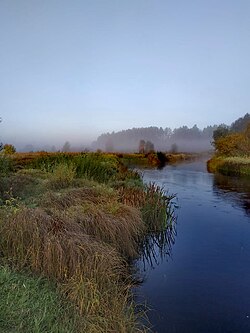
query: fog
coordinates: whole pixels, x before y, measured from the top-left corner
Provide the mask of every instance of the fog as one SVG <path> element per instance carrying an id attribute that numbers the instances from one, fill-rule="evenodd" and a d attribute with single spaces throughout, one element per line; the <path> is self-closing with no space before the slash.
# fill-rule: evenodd
<path id="1" fill-rule="evenodd" d="M 211 144 L 211 140 L 204 139 L 200 140 L 184 140 L 178 139 L 180 140 L 169 140 L 164 143 L 156 142 L 157 143 L 152 142 L 154 146 L 154 151 L 171 152 L 191 152 L 189 153 L 195 152 L 199 153 L 200 152 L 207 152 L 213 150 L 213 146 Z M 91 146 L 91 150 L 99 150 L 109 152 L 125 152 L 130 153 L 139 152 L 139 146 L 140 140 L 135 140 L 133 139 L 131 140 L 114 141 L 116 142 L 114 143 L 111 141 L 104 141 L 101 143 L 94 142 Z"/>
<path id="2" fill-rule="evenodd" d="M 155 150 L 166 152 L 202 152 L 209 151 L 213 148 L 211 144 L 213 132 L 217 127 L 216 125 L 212 126 L 208 126 L 202 130 L 201 130 L 195 125 L 189 129 L 186 125 L 173 130 L 167 127 L 166 129 L 151 126 L 146 128 L 136 128 L 115 132 L 103 134 L 97 138 L 97 139 L 92 145 L 93 150 L 98 149 L 105 151 L 128 152 L 138 152 L 141 140 L 145 142 L 145 145 L 148 141 L 153 146 Z"/>

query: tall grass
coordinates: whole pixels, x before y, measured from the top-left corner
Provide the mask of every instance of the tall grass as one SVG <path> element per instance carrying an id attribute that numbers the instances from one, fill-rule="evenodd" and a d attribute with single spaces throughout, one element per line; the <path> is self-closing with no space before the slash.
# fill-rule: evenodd
<path id="1" fill-rule="evenodd" d="M 173 207 L 171 203 L 172 199 L 176 196 L 172 195 L 167 195 L 164 190 L 160 187 L 153 183 L 149 183 L 142 188 L 138 187 L 123 187 L 119 189 L 120 199 L 123 203 L 136 207 L 140 209 L 142 214 L 142 218 L 146 226 L 147 232 L 159 232 L 165 229 L 169 224 L 170 225 L 175 221 Z"/>
<path id="2" fill-rule="evenodd" d="M 104 183 L 109 181 L 118 171 L 118 167 L 119 163 L 117 157 L 108 155 L 95 153 L 79 154 L 78 155 L 63 153 L 59 153 L 46 156 L 42 156 L 35 159 L 29 164 L 32 167 L 39 168 L 47 172 L 54 172 L 55 166 L 60 165 L 70 165 L 75 168 L 75 172 L 77 177 L 82 177 Z"/>
<path id="3" fill-rule="evenodd" d="M 162 189 L 154 184 L 144 185 L 139 174 L 124 167 L 115 156 L 95 154 L 58 154 L 48 155 L 44 154 L 37 159 L 27 162 L 37 168 L 28 170 L 23 169 L 8 177 L 4 188 L 11 186 L 12 192 L 9 192 L 9 205 L 4 200 L 0 213 L 0 244 L 1 262 L 15 270 L 26 271 L 46 278 L 56 284 L 63 296 L 76 308 L 81 319 L 80 332 L 113 332 L 142 332 L 146 330 L 140 323 L 132 297 L 131 290 L 132 279 L 128 262 L 140 255 L 143 248 L 150 249 L 148 234 L 155 235 L 155 240 L 163 242 L 167 228 L 172 226 L 174 218 L 170 202 L 172 197 L 166 195 Z"/>
<path id="4" fill-rule="evenodd" d="M 67 163 L 61 163 L 54 166 L 51 173 L 49 174 L 48 181 L 48 187 L 53 189 L 59 189 L 69 187 L 72 183 L 76 175 L 76 167 L 71 163 L 65 164 Z"/>
<path id="5" fill-rule="evenodd" d="M 137 332 L 142 332 L 143 330 L 136 321 L 136 316 L 131 298 L 129 275 L 126 261 L 121 256 L 116 248 L 117 242 L 116 238 L 121 241 L 124 235 L 123 244 L 127 241 L 125 232 L 127 232 L 128 241 L 131 241 L 129 231 L 124 228 L 111 230 L 104 224 L 109 222 L 109 226 L 117 222 L 107 218 L 101 226 L 95 225 L 99 230 L 99 236 L 92 226 L 86 224 L 93 221 L 79 220 L 75 217 L 71 218 L 66 214 L 61 214 L 57 211 L 48 213 L 41 209 L 33 209 L 21 208 L 18 211 L 2 220 L 0 227 L 1 238 L 0 249 L 2 256 L 2 262 L 6 263 L 19 270 L 28 269 L 35 273 L 49 278 L 58 283 L 61 290 L 77 307 L 79 312 L 85 319 L 84 329 L 80 332 Z M 131 212 L 128 218 L 133 217 Z M 92 231 L 87 228 L 92 228 Z"/>

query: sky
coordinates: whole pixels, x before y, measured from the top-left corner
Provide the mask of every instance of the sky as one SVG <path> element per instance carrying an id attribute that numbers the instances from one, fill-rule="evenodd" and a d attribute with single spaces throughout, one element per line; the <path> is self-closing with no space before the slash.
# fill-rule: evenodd
<path id="1" fill-rule="evenodd" d="M 66 0 L 0 0 L 0 116 L 2 120 L 0 127 L 0 141 L 13 144 L 19 147 L 25 144 L 47 144 L 61 146 L 67 140 L 73 144 L 87 144 L 96 139 L 100 134 L 129 128 L 154 126 L 175 128 L 184 125 L 191 127 L 195 124 L 200 128 L 210 125 L 223 123 L 230 124 L 235 120 L 250 111 L 250 65 L 250 0 L 244 0 Z"/>

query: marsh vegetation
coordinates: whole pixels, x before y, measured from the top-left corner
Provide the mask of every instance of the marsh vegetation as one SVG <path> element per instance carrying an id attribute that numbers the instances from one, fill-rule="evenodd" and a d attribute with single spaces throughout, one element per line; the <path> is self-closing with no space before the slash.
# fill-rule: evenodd
<path id="1" fill-rule="evenodd" d="M 161 238 L 174 227 L 174 217 L 171 204 L 172 196 L 168 196 L 161 188 L 153 184 L 144 185 L 139 173 L 127 169 L 116 155 L 91 153 L 87 154 L 68 154 L 64 153 L 44 154 L 16 154 L 11 157 L 1 157 L 1 168 L 0 191 L 1 196 L 0 219 L 0 279 L 5 288 L 1 290 L 0 313 L 0 330 L 4 332 L 99 332 L 148 332 L 148 326 L 142 325 L 144 312 L 139 310 L 133 300 L 131 289 L 135 280 L 129 262 L 140 257 L 145 250 L 149 251 L 149 235 Z M 61 330 L 66 320 L 67 324 Z"/>
<path id="2" fill-rule="evenodd" d="M 243 118 L 240 118 L 234 122 L 231 126 L 219 126 L 214 132 L 213 136 L 214 140 L 215 154 L 213 158 L 208 161 L 208 170 L 211 172 L 215 172 L 217 171 L 225 175 L 242 176 L 250 176 L 250 115 L 246 114 Z"/>

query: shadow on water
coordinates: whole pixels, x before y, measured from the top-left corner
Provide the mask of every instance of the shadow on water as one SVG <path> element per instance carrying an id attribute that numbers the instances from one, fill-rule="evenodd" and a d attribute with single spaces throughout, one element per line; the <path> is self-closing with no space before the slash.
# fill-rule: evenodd
<path id="1" fill-rule="evenodd" d="M 155 265 L 159 265 L 162 261 L 168 259 L 166 258 L 171 257 L 172 250 L 172 246 L 173 246 L 175 242 L 175 238 L 177 234 L 176 231 L 176 226 L 175 221 L 172 225 L 167 227 L 164 231 L 156 233 L 152 233 L 146 236 L 142 245 L 142 250 L 140 260 L 143 265 L 144 272 L 149 265 L 153 269 Z"/>
<path id="2" fill-rule="evenodd" d="M 242 208 L 247 216 L 250 216 L 250 180 L 246 178 L 241 178 L 224 176 L 220 174 L 214 174 L 213 187 L 214 194 L 220 198 L 229 202 L 234 206 Z"/>

